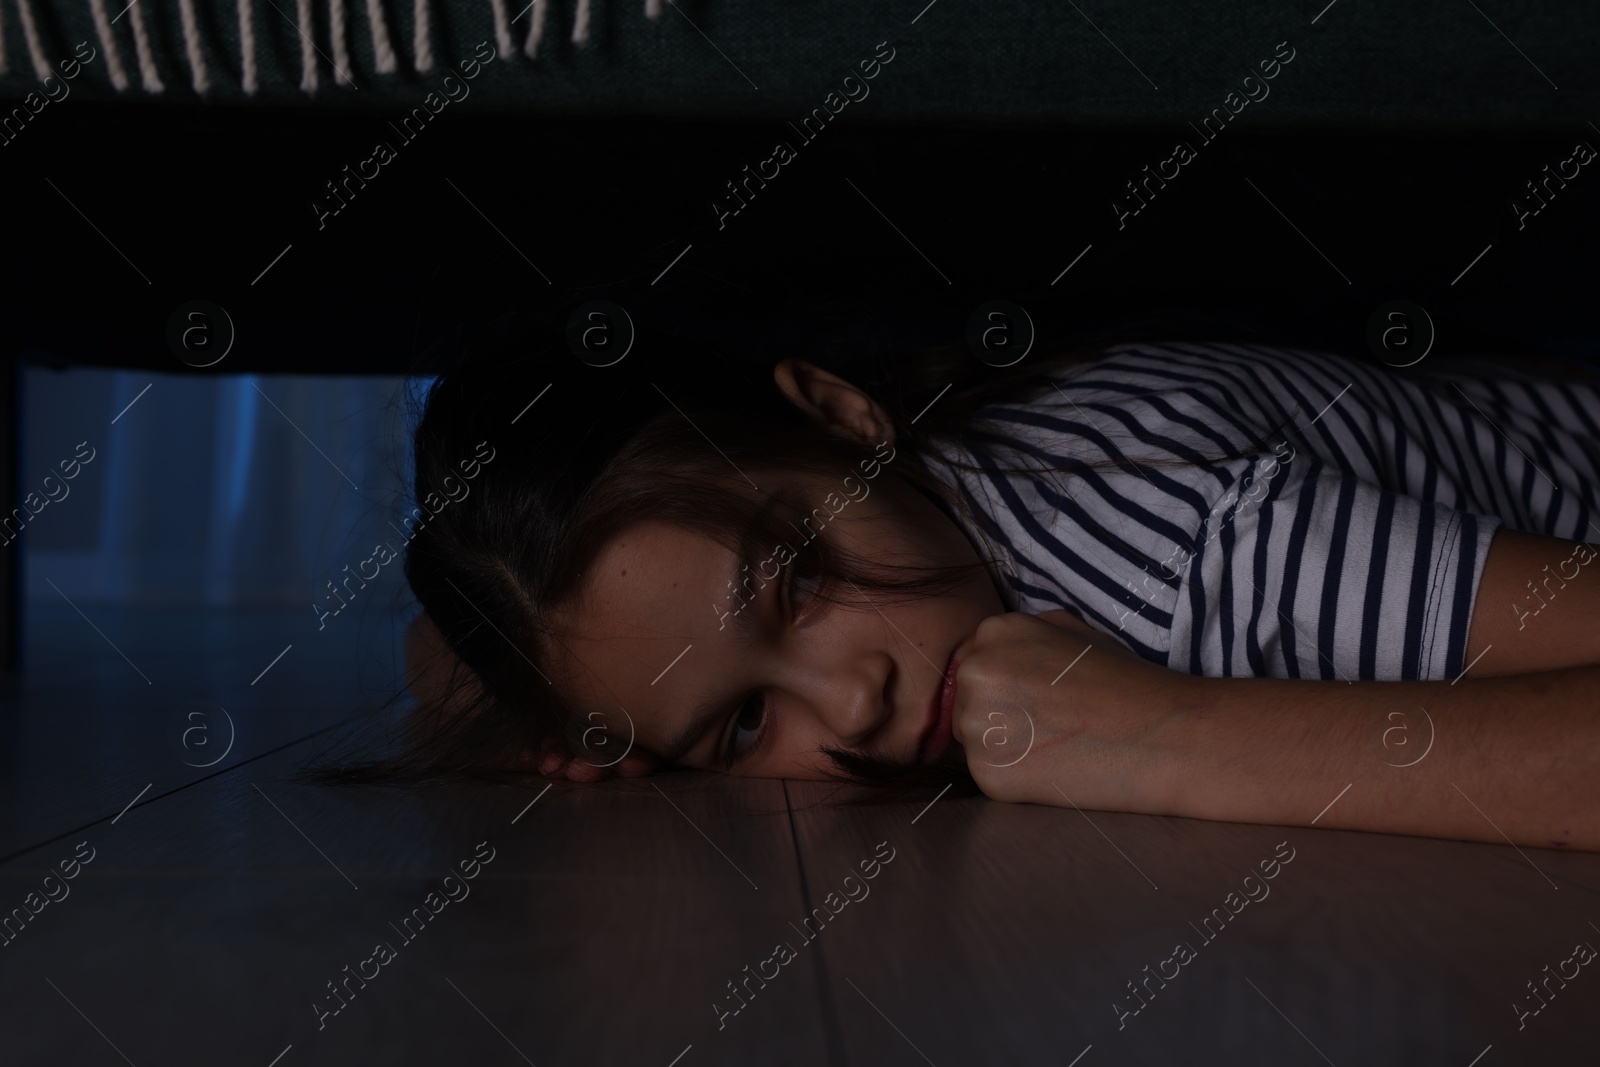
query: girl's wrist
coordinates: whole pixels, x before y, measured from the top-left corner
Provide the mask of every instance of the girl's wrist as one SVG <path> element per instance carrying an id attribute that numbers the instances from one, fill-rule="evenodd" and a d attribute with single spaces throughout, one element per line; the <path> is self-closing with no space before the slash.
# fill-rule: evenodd
<path id="1" fill-rule="evenodd" d="M 1299 707 L 1289 686 L 1319 686 L 1312 680 L 1188 677 L 1159 737 L 1164 758 L 1152 788 L 1167 814 L 1212 820 L 1273 823 L 1285 822 L 1285 813 L 1306 808 L 1305 819 L 1313 818 L 1325 792 L 1330 799 L 1349 778 L 1351 759 L 1361 747 L 1361 725 L 1354 716 L 1315 715 Z M 1314 695 L 1302 689 L 1302 698 Z"/>
<path id="2" fill-rule="evenodd" d="M 1203 801 L 1216 790 L 1221 777 L 1216 747 L 1219 742 L 1217 719 L 1226 714 L 1222 707 L 1223 693 L 1210 683 L 1218 680 L 1194 676 L 1185 676 L 1177 680 L 1171 698 L 1161 706 L 1166 710 L 1152 735 L 1157 758 L 1153 761 L 1145 788 L 1160 814 L 1187 817 L 1206 817 L 1201 811 L 1210 806 Z"/>

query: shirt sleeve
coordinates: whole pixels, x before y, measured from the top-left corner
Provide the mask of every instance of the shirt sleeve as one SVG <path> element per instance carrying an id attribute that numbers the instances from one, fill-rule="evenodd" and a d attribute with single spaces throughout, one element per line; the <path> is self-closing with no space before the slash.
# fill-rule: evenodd
<path id="1" fill-rule="evenodd" d="M 1168 666 L 1194 674 L 1348 680 L 1453 680 L 1462 670 L 1474 600 L 1491 539 L 1501 520 L 1390 491 L 1282 442 L 1273 451 L 1224 463 L 1234 476 L 1231 487 L 1211 493 L 1211 508 L 1189 545 L 1163 568 L 1179 584 L 1172 611 Z"/>

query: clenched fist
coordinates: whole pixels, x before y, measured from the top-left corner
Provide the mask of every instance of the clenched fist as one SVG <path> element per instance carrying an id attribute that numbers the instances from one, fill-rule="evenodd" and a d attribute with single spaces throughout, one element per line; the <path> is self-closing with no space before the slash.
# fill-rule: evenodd
<path id="1" fill-rule="evenodd" d="M 1189 676 L 1142 660 L 1108 636 L 1061 610 L 1034 615 L 1016 612 L 987 617 L 958 649 L 952 734 L 964 749 L 970 773 L 986 795 L 997 800 L 1158 814 L 1171 813 L 1174 762 L 1183 754 L 1163 745 L 1163 737 L 1183 712 Z"/>

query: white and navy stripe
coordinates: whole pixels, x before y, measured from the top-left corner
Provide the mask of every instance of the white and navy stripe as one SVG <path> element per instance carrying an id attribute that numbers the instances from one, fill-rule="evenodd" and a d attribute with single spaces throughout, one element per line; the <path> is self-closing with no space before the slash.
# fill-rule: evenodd
<path id="1" fill-rule="evenodd" d="M 977 530 L 1000 555 L 1014 611 L 1066 609 L 1116 638 L 1144 658 L 1191 674 L 1358 680 L 1453 679 L 1461 672 L 1477 586 L 1493 533 L 1498 525 L 1568 539 L 1600 542 L 1600 379 L 1556 381 L 1493 364 L 1400 372 L 1327 353 L 1215 344 L 1119 345 L 1090 362 L 1066 368 L 1028 401 L 985 407 L 960 441 L 941 444 L 933 453 L 975 465 L 977 473 L 930 464 L 975 516 Z M 1002 470 L 1100 463 L 1123 459 L 1122 467 L 1054 474 Z"/>

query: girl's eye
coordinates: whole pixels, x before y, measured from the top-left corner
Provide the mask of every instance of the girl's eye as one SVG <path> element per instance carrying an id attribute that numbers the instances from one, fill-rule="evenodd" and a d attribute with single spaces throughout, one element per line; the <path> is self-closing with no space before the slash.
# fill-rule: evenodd
<path id="1" fill-rule="evenodd" d="M 759 742 L 766 728 L 767 717 L 764 698 L 759 694 L 755 694 L 745 704 L 734 718 L 725 755 L 727 765 L 731 768 L 738 759 L 752 751 Z"/>

